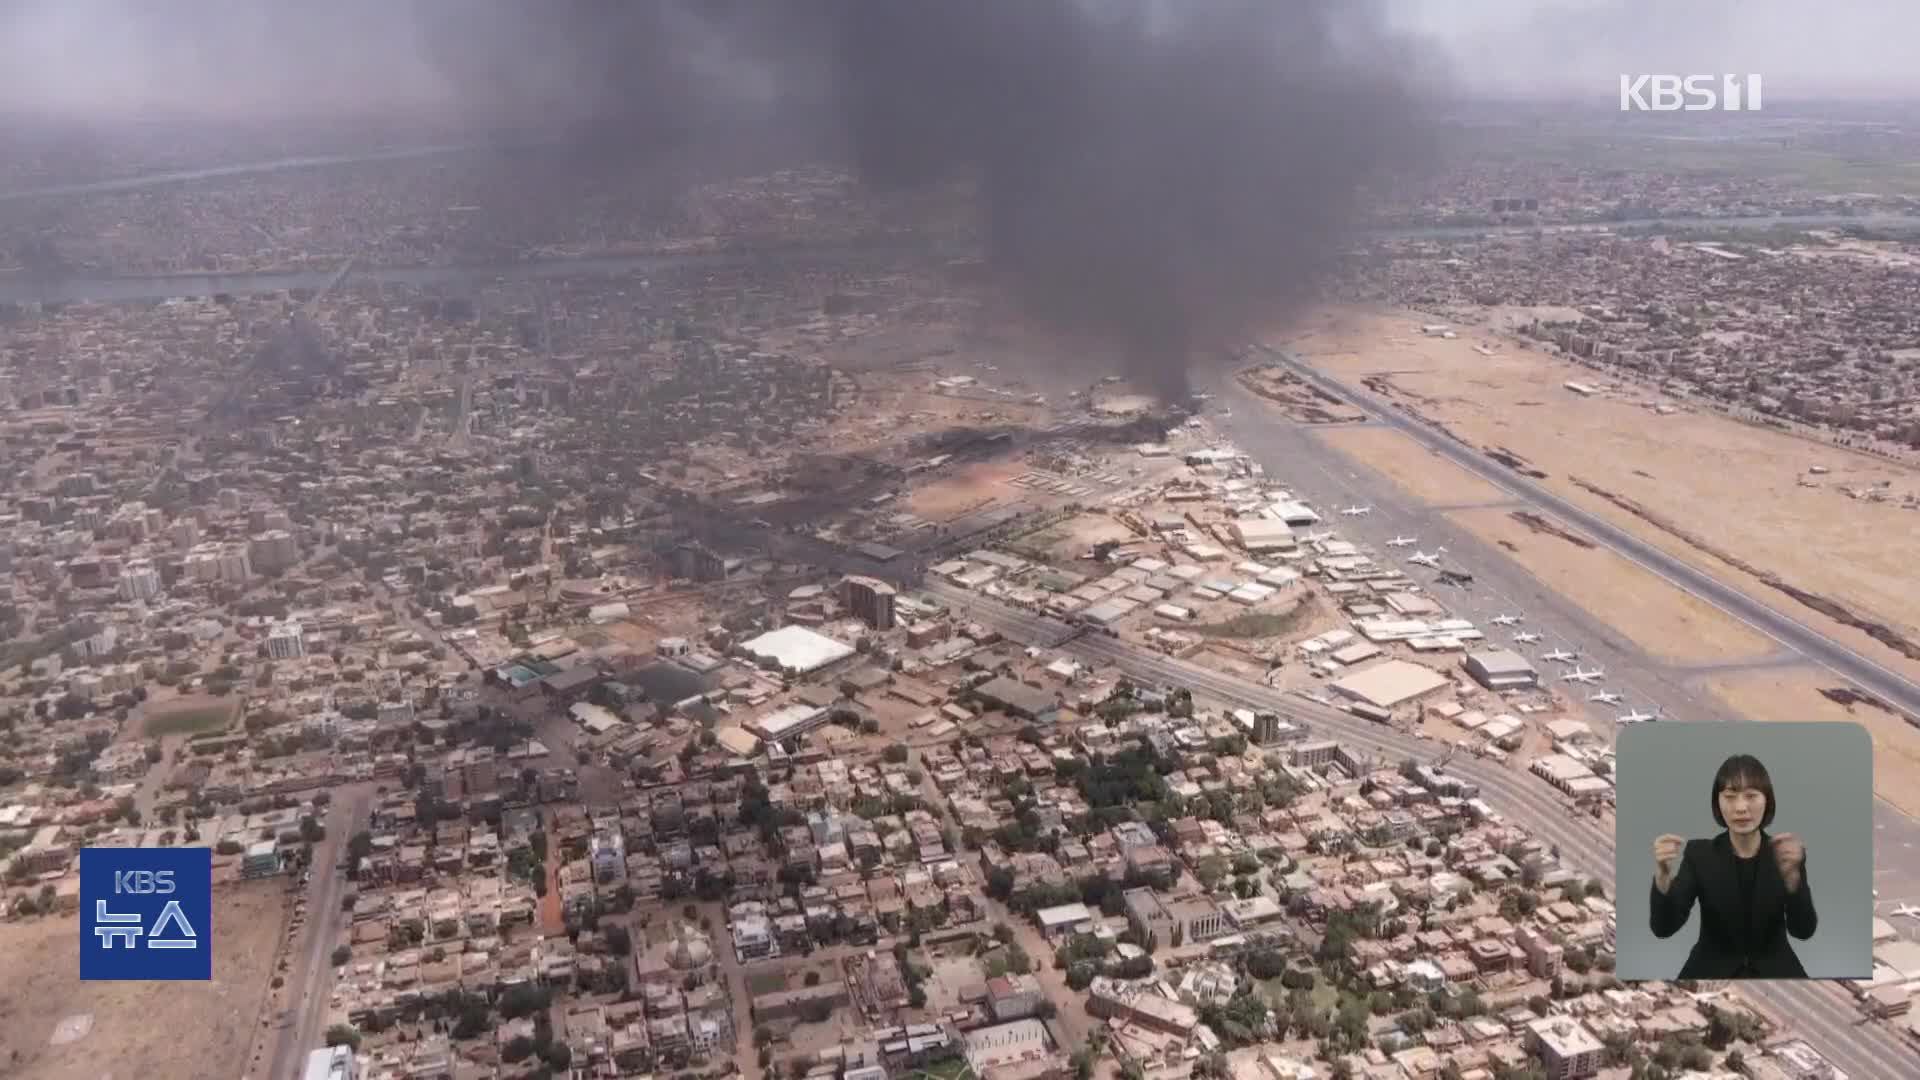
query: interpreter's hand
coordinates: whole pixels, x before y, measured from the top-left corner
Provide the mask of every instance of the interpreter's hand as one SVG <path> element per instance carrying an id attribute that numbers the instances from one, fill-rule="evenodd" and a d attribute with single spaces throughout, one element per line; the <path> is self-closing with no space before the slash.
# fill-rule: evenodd
<path id="1" fill-rule="evenodd" d="M 1805 845 L 1795 834 L 1783 833 L 1772 838 L 1772 847 L 1775 861 L 1790 892 L 1795 891 L 1800 883 L 1805 856 Z"/>
<path id="2" fill-rule="evenodd" d="M 1655 861 L 1655 885 L 1662 893 L 1666 892 L 1673 879 L 1684 851 L 1686 838 L 1673 834 L 1663 834 L 1654 841 L 1653 853 Z"/>

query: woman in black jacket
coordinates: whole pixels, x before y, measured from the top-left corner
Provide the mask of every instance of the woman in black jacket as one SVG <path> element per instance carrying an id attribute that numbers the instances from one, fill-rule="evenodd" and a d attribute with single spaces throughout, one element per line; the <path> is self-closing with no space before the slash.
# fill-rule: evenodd
<path id="1" fill-rule="evenodd" d="M 1700 916 L 1699 936 L 1677 978 L 1686 980 L 1807 978 L 1806 972 L 1788 941 L 1788 935 L 1805 941 L 1816 931 L 1817 918 L 1806 879 L 1805 847 L 1790 833 L 1771 836 L 1765 832 L 1777 812 L 1773 788 L 1766 766 L 1750 755 L 1734 755 L 1721 764 L 1712 784 L 1713 819 L 1726 830 L 1709 839 L 1691 839 L 1667 833 L 1654 841 L 1655 873 L 1651 890 L 1650 929 L 1662 940 L 1680 931 L 1698 901 Z"/>

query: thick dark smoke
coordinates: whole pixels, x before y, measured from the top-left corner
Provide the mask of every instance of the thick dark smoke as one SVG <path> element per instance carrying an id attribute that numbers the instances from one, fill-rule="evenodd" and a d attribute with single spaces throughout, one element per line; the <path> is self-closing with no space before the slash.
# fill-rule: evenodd
<path id="1" fill-rule="evenodd" d="M 862 176 L 877 184 L 918 183 L 962 175 L 975 180 L 988 257 L 1012 292 L 1045 324 L 1092 335 L 1116 349 L 1127 373 L 1164 397 L 1184 396 L 1188 359 L 1281 316 L 1312 296 L 1352 219 L 1364 183 L 1384 168 L 1410 165 L 1424 129 L 1404 63 L 1351 3 L 1213 0 L 1169 5 L 1032 0 L 962 4 L 893 0 L 883 5 L 856 4 L 835 27 L 836 90 Z"/>
<path id="2" fill-rule="evenodd" d="M 611 165 L 616 182 L 693 175 L 719 168 L 759 171 L 806 157 L 847 156 L 865 181 L 880 188 L 942 183 L 975 193 L 981 237 L 1001 283 L 1045 326 L 1084 335 L 1141 381 L 1169 396 L 1181 392 L 1187 362 L 1312 296 L 1369 180 L 1382 169 L 1408 164 L 1424 130 L 1411 50 L 1388 35 L 1379 0 L 327 0 L 215 0 L 154 11 L 137 0 L 0 0 L 0 29 L 46 46 L 26 71 L 0 72 L 0 88 L 23 81 L 43 99 L 118 108 L 163 100 L 273 118 L 311 109 L 361 115 L 449 109 L 517 144 L 538 135 L 546 178 L 530 186 L 521 156 L 503 155 L 502 193 L 561 211 L 607 182 L 592 169 Z M 687 156 L 726 164 L 686 167 Z"/>
<path id="3" fill-rule="evenodd" d="M 1373 6 L 1361 0 L 717 0 L 693 4 L 561 0 L 532 9 L 455 4 L 433 39 L 466 98 L 484 111 L 532 110 L 542 123 L 573 133 L 593 155 L 651 153 L 738 133 L 742 106 L 758 106 L 759 135 L 806 133 L 808 149 L 846 151 L 864 181 L 883 188 L 966 181 L 975 193 L 981 234 L 999 279 L 1039 322 L 1113 350 L 1124 372 L 1165 397 L 1183 396 L 1189 360 L 1310 300 L 1346 234 L 1365 184 L 1382 170 L 1413 164 L 1425 130 L 1411 51 L 1389 36 Z"/>

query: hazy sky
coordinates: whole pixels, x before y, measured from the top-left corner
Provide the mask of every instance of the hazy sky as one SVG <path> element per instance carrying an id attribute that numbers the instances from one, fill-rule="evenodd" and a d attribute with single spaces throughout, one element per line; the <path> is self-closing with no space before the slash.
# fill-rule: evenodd
<path id="1" fill-rule="evenodd" d="M 1619 74 L 1762 74 L 1769 100 L 1831 96 L 1920 95 L 1920 0 L 1383 0 L 1395 23 L 1432 38 L 1467 88 L 1492 93 L 1546 92 L 1616 101 Z"/>
<path id="2" fill-rule="evenodd" d="M 573 58 L 581 42 L 547 31 L 538 0 L 0 0 L 0 110 L 271 112 L 349 107 L 404 111 L 477 93 L 471 64 L 464 79 L 449 78 L 444 60 L 452 52 L 479 50 L 489 55 L 479 70 L 499 70 L 498 84 L 545 93 L 564 91 L 581 66 Z M 1456 69 L 1465 88 L 1494 93 L 1542 92 L 1613 99 L 1619 73 L 1760 73 L 1767 79 L 1768 98 L 1920 92 L 1920 0 L 1370 0 L 1397 25 L 1430 38 L 1434 55 Z M 414 13 L 422 5 L 440 12 L 431 32 Z M 617 12 L 628 0 L 605 0 L 604 7 Z M 789 0 L 800 9 L 815 0 Z"/>

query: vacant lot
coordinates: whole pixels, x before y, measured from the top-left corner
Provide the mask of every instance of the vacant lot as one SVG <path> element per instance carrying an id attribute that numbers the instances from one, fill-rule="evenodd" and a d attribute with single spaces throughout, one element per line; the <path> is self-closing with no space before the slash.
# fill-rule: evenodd
<path id="1" fill-rule="evenodd" d="M 0 1073 L 16 1080 L 94 1080 L 143 1077 L 230 1078 L 242 1074 L 248 1049 L 259 1029 L 273 954 L 282 929 L 286 898 L 281 881 L 264 881 L 217 888 L 213 898 L 214 952 L 212 981 L 172 983 L 159 992 L 150 983 L 78 981 L 78 917 L 68 915 L 0 925 L 0 1063 Z M 63 1019 L 90 1016 L 90 1025 L 79 1038 L 55 1046 L 51 1039 Z"/>
<path id="2" fill-rule="evenodd" d="M 1038 533 L 1022 538 L 1022 546 L 1051 562 L 1069 564 L 1076 562 L 1102 542 L 1131 543 L 1140 539 L 1135 533 L 1119 521 L 1104 514 L 1085 513 L 1058 522 Z M 1102 569 L 1098 564 L 1088 563 L 1083 572 L 1095 573 Z"/>
<path id="3" fill-rule="evenodd" d="M 1441 423 L 1455 437 L 1485 451 L 1506 452 L 1538 474 L 1537 482 L 1911 678 L 1920 674 L 1920 616 L 1915 615 L 1912 567 L 1920 562 L 1920 531 L 1896 505 L 1898 496 L 1920 491 L 1920 472 L 1696 411 L 1643 387 L 1625 386 L 1588 398 L 1565 389 L 1566 381 L 1602 384 L 1603 375 L 1510 342 L 1456 319 L 1359 307 L 1324 311 L 1305 332 L 1285 340 L 1308 360 L 1349 385 Z M 1783 584 L 1915 642 L 1910 655 L 1789 594 Z M 1883 482 L 1896 500 L 1880 504 L 1846 497 L 1842 488 L 1868 488 Z M 1421 335 L 1418 326 L 1427 321 L 1454 323 L 1460 334 L 1456 341 Z M 1816 463 L 1832 470 L 1809 488 L 1798 483 Z M 1474 349 L 1489 342 L 1500 346 L 1490 357 Z M 1683 406 L 1663 414 L 1655 406 Z"/>
<path id="4" fill-rule="evenodd" d="M 1696 598 L 1570 530 L 1555 532 L 1557 524 L 1543 517 L 1521 518 L 1504 509 L 1460 511 L 1447 515 L 1480 538 L 1503 549 L 1519 566 L 1593 615 L 1651 657 L 1678 664 L 1726 662 L 1763 656 L 1775 648 L 1771 640 Z"/>
<path id="5" fill-rule="evenodd" d="M 1512 498 L 1509 494 L 1434 453 L 1400 432 L 1384 427 L 1330 428 L 1316 433 L 1319 439 L 1334 449 L 1385 475 L 1401 488 L 1429 505 L 1444 506 L 1494 502 Z"/>
<path id="6" fill-rule="evenodd" d="M 1872 740 L 1875 794 L 1909 815 L 1920 815 L 1920 730 L 1907 723 L 1897 713 L 1862 696 L 1829 672 L 1811 667 L 1746 673 L 1709 682 L 1711 691 L 1741 715 L 1754 721 L 1852 721 L 1866 728 Z"/>
<path id="7" fill-rule="evenodd" d="M 946 521 L 1005 500 L 1020 490 L 1009 486 L 1006 482 L 1030 471 L 1017 462 L 993 462 L 960 466 L 950 473 L 913 488 L 908 496 L 904 510 L 934 521 Z"/>
<path id="8" fill-rule="evenodd" d="M 148 707 L 143 713 L 142 737 L 153 738 L 177 734 L 192 734 L 223 729 L 231 722 L 238 705 L 237 699 L 198 696 L 181 698 Z"/>

